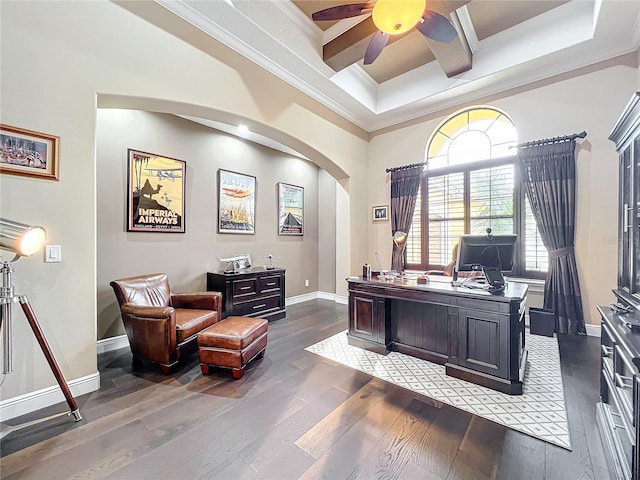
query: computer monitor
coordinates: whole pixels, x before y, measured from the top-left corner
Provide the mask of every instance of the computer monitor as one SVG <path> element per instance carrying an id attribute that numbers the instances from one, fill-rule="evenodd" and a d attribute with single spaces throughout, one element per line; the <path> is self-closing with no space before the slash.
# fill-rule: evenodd
<path id="1" fill-rule="evenodd" d="M 514 262 L 517 235 L 513 234 L 501 235 L 492 235 L 491 229 L 487 229 L 487 235 L 462 235 L 459 242 L 457 264 L 457 271 L 482 271 L 488 286 L 488 291 L 495 294 L 504 291 L 506 283 L 501 272 L 512 270 Z M 458 274 L 453 274 L 455 279 Z"/>
<path id="2" fill-rule="evenodd" d="M 493 235 L 490 233 L 482 235 L 472 235 L 466 234 L 461 236 L 458 249 L 457 266 L 458 271 L 481 271 L 485 268 L 489 268 L 496 269 L 502 272 L 512 270 L 515 256 L 515 246 L 518 235 L 512 234 Z"/>

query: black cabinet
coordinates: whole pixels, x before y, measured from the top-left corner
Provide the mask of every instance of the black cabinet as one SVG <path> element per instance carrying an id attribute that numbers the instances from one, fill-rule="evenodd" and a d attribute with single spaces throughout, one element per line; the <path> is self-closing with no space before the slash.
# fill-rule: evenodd
<path id="1" fill-rule="evenodd" d="M 630 322 L 640 322 L 640 312 L 625 314 L 616 314 L 608 307 L 598 307 L 602 319 L 601 342 L 600 401 L 596 408 L 596 418 L 599 430 L 612 465 L 618 479 L 640 480 L 639 469 L 638 433 L 640 428 L 639 404 L 640 387 L 640 334 L 631 331 L 626 324 Z"/>
<path id="2" fill-rule="evenodd" d="M 608 307 L 598 307 L 602 319 L 601 345 L 600 400 L 596 407 L 598 428 L 617 478 L 624 479 L 640 480 L 640 475 L 638 443 L 640 426 L 639 416 L 640 392 L 640 378 L 638 371 L 640 364 L 640 334 L 631 330 L 627 325 L 634 322 L 640 322 L 640 92 L 635 92 L 610 134 L 609 139 L 615 142 L 619 157 L 618 253 L 618 275 L 617 288 L 612 290 L 620 303 L 633 307 L 633 313 L 617 314 Z"/>
<path id="3" fill-rule="evenodd" d="M 223 318 L 230 316 L 240 316 L 259 317 L 274 320 L 286 317 L 285 302 L 285 269 L 278 268 L 268 269 L 261 267 L 255 267 L 235 273 L 227 273 L 219 271 L 207 272 L 207 291 L 221 291 L 223 298 Z"/>
<path id="4" fill-rule="evenodd" d="M 623 303 L 627 303 L 639 307 L 640 303 L 640 92 L 636 92 L 630 101 L 610 134 L 609 139 L 615 142 L 619 157 L 619 180 L 618 251 L 618 287 L 614 292 Z"/>

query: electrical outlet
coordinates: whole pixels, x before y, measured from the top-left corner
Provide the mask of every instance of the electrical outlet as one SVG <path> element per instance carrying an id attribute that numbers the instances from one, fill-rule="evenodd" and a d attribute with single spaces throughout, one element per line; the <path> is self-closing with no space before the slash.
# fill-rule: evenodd
<path id="1" fill-rule="evenodd" d="M 309 287 L 309 281 L 307 278 L 304 283 L 305 287 Z"/>

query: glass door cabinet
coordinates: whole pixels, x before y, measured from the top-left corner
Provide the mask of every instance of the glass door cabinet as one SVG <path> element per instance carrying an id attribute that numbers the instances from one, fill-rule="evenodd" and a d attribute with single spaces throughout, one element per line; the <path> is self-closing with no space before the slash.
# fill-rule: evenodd
<path id="1" fill-rule="evenodd" d="M 640 309 L 640 92 L 635 92 L 630 101 L 610 134 L 609 139 L 615 142 L 620 160 L 619 166 L 620 170 L 618 240 L 618 286 L 614 292 L 620 301 Z"/>

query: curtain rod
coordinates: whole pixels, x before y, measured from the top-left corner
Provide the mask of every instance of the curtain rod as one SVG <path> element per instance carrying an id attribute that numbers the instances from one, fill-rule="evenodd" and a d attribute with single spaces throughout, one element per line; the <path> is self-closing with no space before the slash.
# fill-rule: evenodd
<path id="1" fill-rule="evenodd" d="M 416 163 L 397 167 L 389 168 L 386 169 L 387 174 L 388 173 L 397 171 L 411 168 L 419 166 L 423 166 L 426 164 L 423 162 L 419 163 Z"/>
<path id="2" fill-rule="evenodd" d="M 556 137 L 534 141 L 527 142 L 512 146 L 509 148 L 525 148 L 540 145 L 566 141 L 573 140 L 577 138 L 585 138 L 587 135 L 586 131 L 570 135 Z"/>

